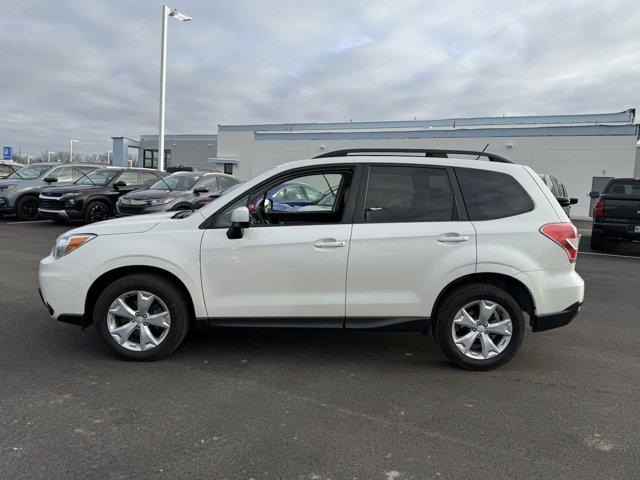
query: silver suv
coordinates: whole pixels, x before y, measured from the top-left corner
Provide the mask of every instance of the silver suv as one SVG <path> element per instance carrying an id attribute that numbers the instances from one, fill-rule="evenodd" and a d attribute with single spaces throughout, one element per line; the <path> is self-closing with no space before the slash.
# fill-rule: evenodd
<path id="1" fill-rule="evenodd" d="M 38 216 L 38 199 L 41 189 L 53 183 L 59 184 L 72 183 L 99 166 L 97 165 L 70 164 L 52 163 L 36 163 L 24 167 L 8 176 L 7 178 L 0 180 L 0 216 L 7 214 L 16 214 L 20 220 L 35 220 Z"/>

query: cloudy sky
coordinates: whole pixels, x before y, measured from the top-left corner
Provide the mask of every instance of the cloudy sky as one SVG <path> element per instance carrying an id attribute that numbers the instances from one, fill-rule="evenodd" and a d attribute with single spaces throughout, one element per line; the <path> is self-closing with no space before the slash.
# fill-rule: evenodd
<path id="1" fill-rule="evenodd" d="M 609 112 L 640 106 L 640 9 L 636 0 L 441 1 L 275 0 L 250 1 L 174 0 L 171 5 L 195 17 L 191 23 L 170 22 L 169 35 L 166 133 L 216 133 L 218 124 L 273 122 L 394 120 L 464 116 Z M 156 1 L 28 0 L 3 0 L 0 33 L 0 144 L 22 148 L 22 154 L 36 154 L 44 150 L 68 149 L 68 138 L 81 139 L 75 149 L 82 153 L 104 152 L 110 145 L 110 136 L 132 136 L 157 132 L 161 3 Z"/>

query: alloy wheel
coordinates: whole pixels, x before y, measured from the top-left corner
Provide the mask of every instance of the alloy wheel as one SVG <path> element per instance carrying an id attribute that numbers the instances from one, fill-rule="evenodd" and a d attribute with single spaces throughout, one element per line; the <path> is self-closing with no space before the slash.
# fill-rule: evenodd
<path id="1" fill-rule="evenodd" d="M 38 217 L 38 200 L 35 198 L 31 199 L 31 198 L 22 203 L 21 212 L 24 218 L 28 220 L 32 220 Z"/>
<path id="2" fill-rule="evenodd" d="M 119 296 L 112 303 L 107 314 L 107 324 L 108 330 L 114 340 L 123 347 L 132 351 L 146 351 L 157 347 L 168 335 L 171 325 L 171 318 L 169 310 L 164 301 L 154 294 L 144 291 L 129 291 Z"/>
<path id="3" fill-rule="evenodd" d="M 108 219 L 108 210 L 106 206 L 101 203 L 99 203 L 92 206 L 89 212 L 89 218 L 92 223 L 102 221 Z"/>
<path id="4" fill-rule="evenodd" d="M 506 309 L 496 302 L 485 300 L 477 300 L 466 305 L 458 311 L 452 324 L 452 336 L 455 345 L 461 353 L 470 358 L 478 360 L 485 360 L 497 356 L 506 349 L 511 339 L 513 330 L 513 323 Z"/>

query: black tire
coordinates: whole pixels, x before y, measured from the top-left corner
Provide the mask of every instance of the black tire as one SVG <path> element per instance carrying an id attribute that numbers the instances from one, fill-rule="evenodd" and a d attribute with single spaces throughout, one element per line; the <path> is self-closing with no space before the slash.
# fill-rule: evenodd
<path id="1" fill-rule="evenodd" d="M 95 200 L 90 202 L 85 208 L 84 213 L 84 217 L 85 223 L 93 223 L 109 219 L 112 215 L 111 209 L 109 205 L 105 202 L 100 200 Z"/>
<path id="2" fill-rule="evenodd" d="M 191 315 L 187 300 L 181 290 L 172 282 L 157 275 L 151 274 L 131 274 L 117 280 L 107 287 L 101 294 L 96 303 L 93 314 L 93 321 L 100 337 L 111 350 L 120 356 L 129 359 L 139 361 L 151 361 L 160 359 L 168 356 L 182 343 L 188 331 Z M 139 290 L 151 293 L 160 299 L 167 307 L 171 317 L 170 328 L 165 338 L 156 346 L 150 349 L 142 351 L 136 351 L 125 348 L 116 341 L 109 331 L 108 322 L 108 313 L 111 306 L 116 299 L 123 294 Z M 141 325 L 135 328 L 142 328 Z"/>
<path id="3" fill-rule="evenodd" d="M 38 218 L 38 197 L 33 195 L 23 195 L 18 201 L 16 205 L 16 214 L 19 220 L 23 221 L 27 221 L 34 220 Z"/>
<path id="4" fill-rule="evenodd" d="M 592 250 L 601 250 L 605 248 L 605 241 L 603 232 L 599 230 L 592 229 L 591 239 L 590 242 L 590 246 Z"/>
<path id="5" fill-rule="evenodd" d="M 455 290 L 444 300 L 435 320 L 434 333 L 438 344 L 450 361 L 458 367 L 469 370 L 488 370 L 496 368 L 511 360 L 520 348 L 524 336 L 525 322 L 522 309 L 515 299 L 502 289 L 489 284 L 476 283 L 467 285 Z M 509 342 L 501 353 L 487 359 L 473 359 L 461 352 L 455 344 L 452 330 L 452 326 L 455 316 L 464 306 L 478 300 L 488 300 L 499 304 L 508 314 L 512 322 L 512 330 Z"/>

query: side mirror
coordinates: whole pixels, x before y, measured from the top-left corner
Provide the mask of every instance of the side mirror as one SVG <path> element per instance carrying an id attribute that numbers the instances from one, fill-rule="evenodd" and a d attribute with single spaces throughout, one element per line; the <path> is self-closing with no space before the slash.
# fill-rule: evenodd
<path id="1" fill-rule="evenodd" d="M 592 191 L 587 195 L 591 198 L 595 198 L 594 199 L 599 197 L 600 195 L 601 194 L 597 191 Z"/>
<path id="2" fill-rule="evenodd" d="M 570 205 L 574 205 L 577 204 L 579 200 L 576 198 L 571 198 L 569 199 Z"/>
<path id="3" fill-rule="evenodd" d="M 58 181 L 58 178 L 54 176 L 44 177 L 43 181 L 47 183 L 53 183 Z"/>
<path id="4" fill-rule="evenodd" d="M 208 193 L 209 191 L 207 188 L 202 187 L 194 189 L 194 194 L 198 195 L 201 194 Z"/>
<path id="5" fill-rule="evenodd" d="M 262 206 L 265 213 L 271 213 L 273 210 L 273 203 L 271 199 L 264 199 Z"/>
<path id="6" fill-rule="evenodd" d="M 115 182 L 112 184 L 113 188 L 117 191 L 119 188 L 127 186 L 127 183 L 121 180 L 116 182 Z"/>
<path id="7" fill-rule="evenodd" d="M 249 227 L 250 223 L 250 215 L 248 207 L 238 207 L 232 212 L 231 216 L 231 220 L 232 224 L 227 233 L 227 237 L 230 239 L 237 239 L 243 237 L 243 229 Z"/>
<path id="8" fill-rule="evenodd" d="M 569 199 L 565 197 L 556 197 L 556 199 L 562 208 L 563 207 L 567 207 L 571 204 Z"/>

